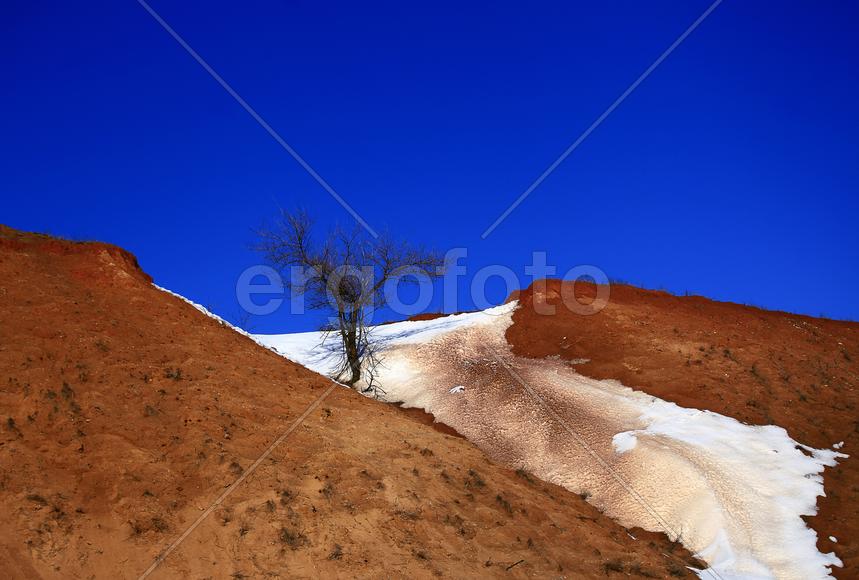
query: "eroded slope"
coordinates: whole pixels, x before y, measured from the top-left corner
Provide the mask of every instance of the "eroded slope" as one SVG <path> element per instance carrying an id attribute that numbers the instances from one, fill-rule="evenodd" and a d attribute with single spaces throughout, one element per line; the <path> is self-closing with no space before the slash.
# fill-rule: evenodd
<path id="1" fill-rule="evenodd" d="M 135 578 L 328 386 L 327 380 L 289 362 L 153 286 L 129 253 L 105 244 L 76 244 L 1 228 L 0 233 L 0 464 L 1 564 L 3 577 Z M 466 441 L 437 432 L 391 408 L 338 388 L 247 481 L 158 568 L 152 577 L 251 577 L 510 576 L 603 577 L 607 574 L 684 575 L 688 553 L 659 536 L 635 532 L 636 540 L 577 496 L 493 464 Z"/>

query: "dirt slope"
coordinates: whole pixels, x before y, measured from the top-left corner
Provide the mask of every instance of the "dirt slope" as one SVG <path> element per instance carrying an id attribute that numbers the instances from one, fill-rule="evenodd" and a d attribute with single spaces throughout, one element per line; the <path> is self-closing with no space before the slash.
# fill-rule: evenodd
<path id="1" fill-rule="evenodd" d="M 266 350 L 181 301 L 153 287 L 130 254 L 110 245 L 66 242 L 0 227 L 0 558 L 0 578 L 135 578 L 330 385 L 326 380 Z M 466 440 L 445 434 L 397 410 L 339 388 L 153 573 L 152 578 L 504 576 L 508 577 L 684 576 L 688 553 L 659 536 L 635 532 L 636 540 L 577 496 L 491 464 Z"/>
<path id="2" fill-rule="evenodd" d="M 534 357 L 559 356 L 575 364 L 576 371 L 595 379 L 611 379 L 684 406 L 711 410 L 751 424 L 775 424 L 787 429 L 793 439 L 815 447 L 829 447 L 843 440 L 843 453 L 856 455 L 859 424 L 857 385 L 859 378 L 859 324 L 814 318 L 713 301 L 697 296 L 683 297 L 621 285 L 612 285 L 609 303 L 600 313 L 586 317 L 572 313 L 563 307 L 560 281 L 548 280 L 544 286 L 536 285 L 518 294 L 521 305 L 506 336 L 516 354 Z M 825 552 L 835 551 L 846 567 L 834 571 L 839 578 L 859 578 L 859 462 L 853 456 L 825 474 L 826 498 L 819 499 L 819 514 L 807 520 L 818 532 L 818 548 Z M 579 282 L 574 289 L 584 303 L 594 297 L 595 286 Z M 556 313 L 550 316 L 536 314 L 535 305 L 555 305 Z M 827 538 L 837 537 L 837 545 Z"/>

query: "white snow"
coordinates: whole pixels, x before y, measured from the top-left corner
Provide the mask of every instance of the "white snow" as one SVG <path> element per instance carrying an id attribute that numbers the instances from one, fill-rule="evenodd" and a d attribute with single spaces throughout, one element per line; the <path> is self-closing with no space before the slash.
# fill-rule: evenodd
<path id="1" fill-rule="evenodd" d="M 837 538 L 833 536 L 829 536 L 829 540 L 834 543 L 837 543 Z"/>
<path id="2" fill-rule="evenodd" d="M 845 442 L 841 441 L 833 445 L 833 448 L 837 450 L 837 449 L 841 449 L 843 447 L 844 443 Z"/>
<path id="3" fill-rule="evenodd" d="M 612 444 L 615 451 L 619 454 L 625 453 L 636 447 L 637 443 L 637 439 L 635 433 L 630 431 L 616 433 L 612 438 Z"/>
<path id="4" fill-rule="evenodd" d="M 405 321 L 377 326 L 372 329 L 372 338 L 393 346 L 426 343 L 438 336 L 459 329 L 488 324 L 512 312 L 516 303 L 511 303 L 482 311 L 452 315 L 426 321 Z M 273 335 L 253 335 L 256 341 L 274 350 L 283 356 L 316 372 L 327 375 L 334 371 L 339 361 L 339 357 L 335 350 L 338 345 L 338 337 L 330 335 L 326 341 L 322 332 L 305 332 L 300 333 Z"/>
<path id="5" fill-rule="evenodd" d="M 736 490 L 748 496 L 742 500 L 752 510 L 758 507 L 756 495 L 776 497 L 778 501 L 767 501 L 768 519 L 777 529 L 759 530 L 760 538 L 771 542 L 776 537 L 781 545 L 763 546 L 756 551 L 770 552 L 770 559 L 782 558 L 796 548 L 805 547 L 802 568 L 806 578 L 827 577 L 826 566 L 843 565 L 833 554 L 820 554 L 815 547 L 816 534 L 801 521 L 799 515 L 815 515 L 817 497 L 823 495 L 823 479 L 821 474 L 826 466 L 835 466 L 837 458 L 847 456 L 834 451 L 811 449 L 792 440 L 784 429 L 774 426 L 753 427 L 715 413 L 684 408 L 672 403 L 655 398 L 640 414 L 647 428 L 616 434 L 612 441 L 619 454 L 636 447 L 637 440 L 646 437 L 654 438 L 654 442 L 667 441 L 682 442 L 701 450 L 718 461 L 723 468 L 742 475 L 741 481 L 750 487 L 746 490 Z M 763 578 L 772 577 L 765 563 L 750 547 L 739 545 L 720 529 L 715 535 L 716 540 L 699 552 L 724 577 L 731 577 L 733 564 L 741 559 L 760 566 Z M 734 528 L 733 522 L 725 521 L 727 514 L 713 515 L 711 522 L 725 529 Z M 774 509 L 779 517 L 772 518 Z M 741 517 L 755 517 L 752 513 Z"/>
<path id="6" fill-rule="evenodd" d="M 670 533 L 712 567 L 698 573 L 706 578 L 830 578 L 830 567 L 843 565 L 833 553 L 823 554 L 816 549 L 816 533 L 799 517 L 815 515 L 817 497 L 824 495 L 822 472 L 845 455 L 836 451 L 812 449 L 795 441 L 778 426 L 751 426 L 713 412 L 686 408 L 628 388 L 615 381 L 596 381 L 582 376 L 560 361 L 520 359 L 511 354 L 503 335 L 517 306 L 515 302 L 481 312 L 462 314 L 426 321 L 409 321 L 376 327 L 373 333 L 385 343 L 386 359 L 378 377 L 391 398 L 428 411 L 469 438 L 496 460 L 524 464 L 536 475 L 575 491 L 592 490 L 591 501 L 625 525 Z M 255 335 L 256 341 L 321 374 L 330 372 L 336 359 L 317 332 L 281 335 Z M 569 455 L 581 450 L 573 438 L 557 430 L 555 418 L 519 392 L 516 381 L 504 379 L 506 364 L 551 402 L 563 401 L 563 414 L 593 453 L 604 458 L 602 467 L 584 452 L 572 462 Z M 644 510 L 636 502 L 624 499 L 629 491 L 628 485 L 654 509 Z M 624 487 L 605 475 L 606 466 L 622 476 Z M 504 357 L 500 365 L 483 348 L 486 344 Z M 469 389 L 465 390 L 457 379 L 468 379 Z M 656 525 L 652 510 L 666 526 Z M 453 403 L 451 393 L 460 394 Z"/>

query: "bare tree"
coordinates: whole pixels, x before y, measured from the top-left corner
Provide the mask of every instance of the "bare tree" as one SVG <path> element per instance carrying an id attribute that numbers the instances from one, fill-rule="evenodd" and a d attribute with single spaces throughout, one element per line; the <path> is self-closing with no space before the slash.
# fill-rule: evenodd
<path id="1" fill-rule="evenodd" d="M 368 318 L 374 310 L 386 305 L 385 285 L 389 282 L 416 284 L 422 280 L 442 275 L 444 262 L 439 254 L 396 241 L 386 235 L 374 240 L 358 227 L 348 230 L 333 228 L 321 243 L 312 239 L 313 222 L 304 211 L 290 212 L 282 210 L 274 226 L 258 230 L 259 242 L 256 247 L 274 267 L 281 271 L 290 291 L 305 295 L 309 308 L 329 310 L 334 313 L 333 321 L 322 329 L 339 336 L 338 349 L 342 359 L 334 378 L 355 387 L 363 376 L 365 385 L 363 391 L 377 394 L 380 388 L 376 383 L 376 368 L 379 362 L 379 343 L 373 337 Z"/>

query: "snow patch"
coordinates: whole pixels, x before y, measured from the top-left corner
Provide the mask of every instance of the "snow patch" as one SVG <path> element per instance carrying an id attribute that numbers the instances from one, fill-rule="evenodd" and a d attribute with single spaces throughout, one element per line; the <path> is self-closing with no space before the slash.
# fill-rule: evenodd
<path id="1" fill-rule="evenodd" d="M 638 442 L 634 431 L 620 432 L 613 436 L 612 443 L 615 453 L 622 454 L 635 448 Z"/>
<path id="2" fill-rule="evenodd" d="M 699 553 L 723 578 L 731 578 L 737 562 L 745 562 L 744 574 L 755 573 L 755 577 L 768 578 L 772 575 L 756 555 L 756 551 L 767 552 L 767 559 L 795 559 L 803 578 L 827 578 L 829 566 L 842 566 L 842 562 L 833 553 L 823 554 L 816 550 L 816 533 L 798 516 L 811 516 L 817 514 L 816 497 L 824 495 L 822 471 L 847 455 L 835 451 L 815 449 L 796 443 L 783 428 L 775 426 L 749 426 L 732 418 L 708 411 L 685 408 L 654 397 L 651 403 L 643 408 L 639 420 L 645 423 L 646 428 L 618 433 L 613 438 L 614 449 L 619 453 L 628 452 L 647 440 L 654 445 L 674 445 L 676 441 L 686 444 L 734 474 L 740 474 L 749 489 L 733 490 L 743 494 L 742 503 L 746 504 L 750 512 L 741 517 L 755 518 L 754 510 L 759 506 L 770 512 L 767 517 L 768 525 L 777 528 L 761 532 L 761 537 L 777 537 L 781 545 L 754 549 L 749 546 L 738 545 L 723 529 L 717 533 L 715 541 Z M 734 528 L 733 522 L 725 521 L 725 514 L 720 514 L 712 520 L 725 528 Z M 707 478 L 717 482 L 717 474 L 706 474 Z"/>

